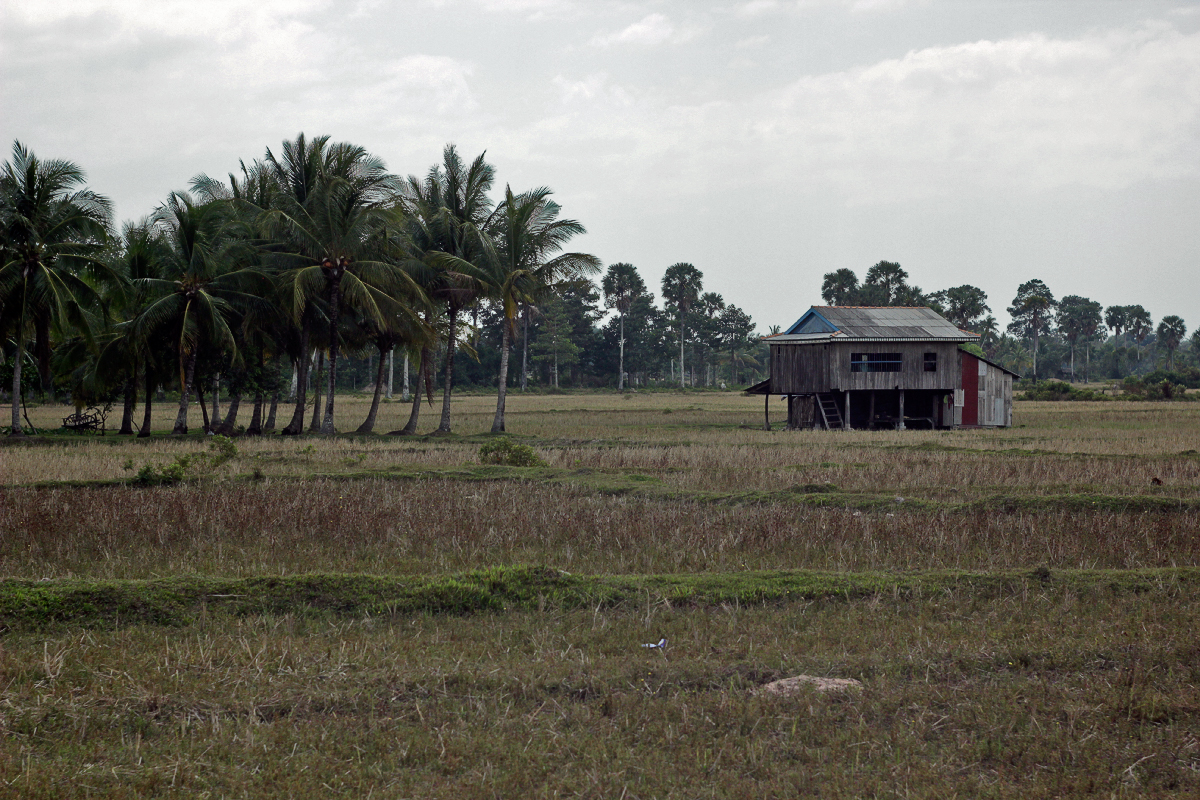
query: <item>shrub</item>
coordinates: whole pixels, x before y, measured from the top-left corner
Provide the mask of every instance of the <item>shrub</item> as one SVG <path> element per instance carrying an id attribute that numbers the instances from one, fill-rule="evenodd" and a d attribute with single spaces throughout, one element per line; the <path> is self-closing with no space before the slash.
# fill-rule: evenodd
<path id="1" fill-rule="evenodd" d="M 1064 381 L 1043 381 L 1043 382 L 1025 389 L 1023 397 L 1026 400 L 1057 401 L 1088 401 L 1109 400 L 1107 396 L 1092 390 L 1077 389 Z"/>
<path id="2" fill-rule="evenodd" d="M 515 443 L 505 437 L 485 443 L 480 449 L 479 454 L 480 462 L 484 464 L 496 464 L 510 466 L 527 467 L 546 466 L 545 461 L 539 457 L 531 446 Z"/>
<path id="3" fill-rule="evenodd" d="M 144 464 L 131 481 L 139 485 L 171 485 L 179 483 L 188 478 L 190 473 L 196 470 L 212 472 L 238 455 L 236 444 L 228 437 L 218 435 L 211 437 L 208 443 L 208 453 L 197 453 L 176 457 L 174 462 L 158 467 L 151 464 Z M 127 459 L 123 469 L 131 470 L 133 465 L 131 459 Z"/>
<path id="4" fill-rule="evenodd" d="M 1147 375 L 1142 379 L 1132 376 L 1125 378 L 1121 385 L 1123 398 L 1138 400 L 1190 400 L 1195 399 L 1187 395 L 1188 386 L 1184 383 L 1170 380 L 1176 373 L 1158 371 Z"/>

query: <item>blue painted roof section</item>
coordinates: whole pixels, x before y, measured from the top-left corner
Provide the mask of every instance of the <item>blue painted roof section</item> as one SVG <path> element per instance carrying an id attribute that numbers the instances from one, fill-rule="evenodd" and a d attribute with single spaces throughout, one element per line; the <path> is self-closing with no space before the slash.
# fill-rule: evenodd
<path id="1" fill-rule="evenodd" d="M 816 333 L 832 333 L 839 329 L 814 308 L 810 309 L 785 332 L 785 334 Z"/>

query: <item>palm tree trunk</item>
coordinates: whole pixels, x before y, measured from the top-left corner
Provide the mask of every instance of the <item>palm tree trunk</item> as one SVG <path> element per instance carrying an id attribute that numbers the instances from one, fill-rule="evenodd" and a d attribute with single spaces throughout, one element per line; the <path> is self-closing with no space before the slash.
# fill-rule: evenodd
<path id="1" fill-rule="evenodd" d="M 393 394 L 394 370 L 394 345 L 388 352 L 388 369 L 387 392 L 386 397 L 391 401 Z"/>
<path id="2" fill-rule="evenodd" d="M 218 434 L 229 436 L 234 433 L 242 396 L 241 391 L 231 396 L 228 410 L 224 419 L 219 425 L 214 424 L 214 428 Z"/>
<path id="3" fill-rule="evenodd" d="M 449 324 L 445 362 L 442 412 L 441 418 L 437 432 L 447 433 L 451 432 L 450 417 L 450 407 L 454 367 L 454 356 L 456 340 L 458 308 L 452 304 L 449 309 Z"/>
<path id="4" fill-rule="evenodd" d="M 222 422 L 220 411 L 220 375 L 219 373 L 214 376 L 213 384 L 212 403 L 211 428 L 214 430 L 221 426 Z"/>
<path id="5" fill-rule="evenodd" d="M 681 309 L 680 330 L 680 358 L 679 362 L 680 370 L 680 386 L 682 389 L 685 385 L 685 377 L 686 373 L 684 367 L 684 334 L 683 315 Z"/>
<path id="6" fill-rule="evenodd" d="M 1035 326 L 1034 331 L 1033 362 L 1033 381 L 1036 385 L 1038 378 L 1038 373 L 1037 362 L 1039 339 L 1038 330 Z"/>
<path id="7" fill-rule="evenodd" d="M 267 420 L 263 426 L 263 432 L 274 431 L 276 424 L 276 420 L 277 410 L 280 398 L 280 393 L 277 388 L 272 397 L 267 416 Z"/>
<path id="8" fill-rule="evenodd" d="M 555 343 L 555 348 L 553 352 L 553 385 L 555 389 L 559 389 L 559 367 L 557 341 L 557 337 Z"/>
<path id="9" fill-rule="evenodd" d="M 277 409 L 280 398 L 280 383 L 282 364 L 282 359 L 276 356 L 275 365 L 275 375 L 274 388 L 272 394 L 271 402 L 266 422 L 263 427 L 264 432 L 275 430 Z"/>
<path id="10" fill-rule="evenodd" d="M 372 432 L 374 427 L 382 393 L 383 376 L 383 372 L 385 360 L 383 352 L 381 350 L 378 364 L 374 394 L 372 404 L 368 416 L 356 431 L 356 433 L 367 434 Z"/>
<path id="11" fill-rule="evenodd" d="M 410 369 L 409 360 L 409 355 L 406 349 L 404 356 L 403 369 L 403 378 L 401 400 L 406 402 L 410 400 L 410 390 L 409 373 Z"/>
<path id="12" fill-rule="evenodd" d="M 528 349 L 529 327 L 529 312 L 527 304 L 523 304 L 522 313 L 523 321 L 522 354 L 520 390 L 523 394 L 527 390 L 528 367 Z"/>
<path id="13" fill-rule="evenodd" d="M 20 420 L 21 394 L 21 375 L 25 351 L 25 344 L 22 325 L 18 327 L 17 336 L 17 350 L 14 361 L 11 398 L 11 422 L 10 437 L 21 437 L 25 436 Z"/>
<path id="14" fill-rule="evenodd" d="M 207 434 L 212 433 L 212 427 L 204 397 L 199 386 L 196 387 L 198 403 L 201 411 L 203 426 L 203 431 Z"/>
<path id="15" fill-rule="evenodd" d="M 401 432 L 404 435 L 415 435 L 417 430 L 421 399 L 421 380 L 424 376 L 428 389 L 428 374 L 432 353 L 428 347 L 422 347 L 418 370 L 418 380 L 412 397 L 413 401 L 409 419 L 405 427 Z"/>
<path id="16" fill-rule="evenodd" d="M 133 435 L 133 415 L 136 402 L 136 381 L 133 377 L 125 382 L 124 403 L 121 427 L 117 435 Z"/>
<path id="17" fill-rule="evenodd" d="M 262 415 L 264 396 L 261 390 L 257 390 L 255 394 L 255 399 L 250 423 L 246 430 L 245 435 L 250 436 L 257 436 L 262 434 Z"/>
<path id="18" fill-rule="evenodd" d="M 300 353 L 295 363 L 295 368 L 297 375 L 297 386 L 295 406 L 292 420 L 282 431 L 282 435 L 297 435 L 303 433 L 304 418 L 307 402 L 307 390 L 309 358 L 309 345 L 310 333 L 306 314 L 301 330 L 301 344 Z M 271 417 L 267 428 L 271 430 Z"/>
<path id="19" fill-rule="evenodd" d="M 1085 342 L 1085 384 L 1090 383 L 1090 342 Z"/>
<path id="20" fill-rule="evenodd" d="M 50 360 L 51 356 L 50 337 L 50 317 L 48 313 L 44 312 L 35 315 L 35 352 L 39 374 L 39 381 L 43 395 L 48 395 L 50 402 L 55 402 L 55 390 Z"/>
<path id="21" fill-rule="evenodd" d="M 625 344 L 624 325 L 624 316 L 623 312 L 620 316 L 619 353 L 619 368 L 618 391 L 623 391 L 624 387 L 624 379 L 625 375 L 624 364 L 624 348 Z"/>
<path id="22" fill-rule="evenodd" d="M 1075 344 L 1073 340 L 1070 345 L 1071 361 L 1071 370 L 1072 382 L 1076 382 L 1075 357 Z"/>
<path id="23" fill-rule="evenodd" d="M 323 385 L 324 363 L 324 351 L 322 350 L 317 353 L 315 372 L 314 391 L 314 406 L 308 430 L 310 432 L 318 431 L 321 420 L 321 402 Z"/>
<path id="24" fill-rule="evenodd" d="M 491 433 L 500 433 L 505 431 L 505 407 L 510 344 L 510 323 L 506 318 L 502 323 L 502 334 L 501 357 L 499 376 L 497 405 L 493 424 L 491 429 Z"/>
<path id="25" fill-rule="evenodd" d="M 143 422 L 137 436 L 139 438 L 147 438 L 151 436 L 153 384 L 150 364 L 147 362 L 145 369 L 145 399 L 143 413 Z"/>
<path id="26" fill-rule="evenodd" d="M 335 433 L 334 417 L 335 409 L 336 375 L 338 352 L 338 324 L 340 316 L 340 273 L 331 281 L 330 296 L 330 338 L 328 392 L 324 416 L 319 432 L 324 435 L 331 435 Z M 339 265 L 338 270 L 343 269 Z"/>
<path id="27" fill-rule="evenodd" d="M 172 435 L 185 435 L 188 431 L 188 407 L 193 386 L 196 357 L 194 350 L 187 358 L 185 369 L 184 384 L 181 388 L 180 405 L 176 420 L 172 431 Z"/>

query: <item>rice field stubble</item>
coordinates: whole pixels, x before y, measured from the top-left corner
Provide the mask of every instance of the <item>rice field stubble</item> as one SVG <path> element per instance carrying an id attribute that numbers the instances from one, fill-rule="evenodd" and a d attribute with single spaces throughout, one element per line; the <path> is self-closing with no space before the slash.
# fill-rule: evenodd
<path id="1" fill-rule="evenodd" d="M 648 589 L 644 600 L 588 610 L 554 605 L 464 615 L 367 613 L 226 615 L 217 609 L 171 627 L 70 624 L 8 631 L 0 641 L 0 796 L 412 796 L 779 797 L 800 796 L 1194 796 L 1200 788 L 1200 711 L 1196 582 L 1150 579 L 1127 591 L 1032 579 L 1000 592 L 953 586 L 756 604 L 682 605 Z M 1190 404 L 1017 404 L 1018 427 L 1007 431 L 802 433 L 761 432 L 761 401 L 731 395 L 685 394 L 513 397 L 509 426 L 546 459 L 547 468 L 484 468 L 475 463 L 491 401 L 473 396 L 456 401 L 456 437 L 239 438 L 239 456 L 219 470 L 176 486 L 132 487 L 127 462 L 162 464 L 205 447 L 201 438 L 124 440 L 61 436 L 0 450 L 0 573 L 8 579 L 64 581 L 346 573 L 443 575 L 500 564 L 537 563 L 578 574 L 712 574 L 804 569 L 902 575 L 921 570 L 1145 569 L 1200 566 L 1197 526 L 1200 420 Z M 764 682 L 800 672 L 863 679 L 860 695 L 766 698 L 752 692 Z M 665 653 L 638 647 L 662 636 L 670 643 Z M 339 411 L 356 419 L 364 403 L 351 399 Z"/>

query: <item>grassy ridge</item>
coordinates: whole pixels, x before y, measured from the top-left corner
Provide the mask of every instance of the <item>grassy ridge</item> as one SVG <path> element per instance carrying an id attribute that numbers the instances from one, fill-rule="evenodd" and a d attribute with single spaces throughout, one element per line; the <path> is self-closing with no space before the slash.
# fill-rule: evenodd
<path id="1" fill-rule="evenodd" d="M 1005 491 L 957 501 L 898 496 L 895 491 L 866 492 L 842 490 L 831 484 L 799 484 L 773 491 L 709 491 L 665 486 L 661 477 L 624 470 L 575 469 L 468 464 L 448 467 L 396 467 L 387 469 L 329 473 L 316 472 L 288 478 L 272 478 L 273 482 L 326 480 L 352 483 L 363 480 L 492 482 L 505 481 L 569 486 L 602 495 L 631 495 L 655 499 L 682 500 L 729 505 L 784 503 L 823 508 L 841 508 L 867 511 L 885 509 L 892 510 L 901 505 L 907 510 L 939 512 L 1034 511 L 1165 513 L 1200 511 L 1200 499 L 1142 494 L 1112 494 L 1099 491 L 1033 495 Z M 28 487 L 38 489 L 93 488 L 139 486 L 136 478 L 122 479 L 40 481 Z M 196 477 L 182 482 L 192 485 L 211 483 L 253 483 L 262 479 L 252 473 L 220 478 Z"/>
<path id="2" fill-rule="evenodd" d="M 664 602 L 671 606 L 703 607 L 783 603 L 821 599 L 847 599 L 886 594 L 898 598 L 956 592 L 986 598 L 1050 586 L 1080 592 L 1140 592 L 1154 590 L 1189 591 L 1200 585 L 1200 568 L 1125 570 L 1087 570 L 980 573 L 941 571 L 906 574 L 788 571 L 642 576 L 581 576 L 546 567 L 519 566 L 484 569 L 449 576 L 406 578 L 365 575 L 318 574 L 230 579 L 187 576 L 153 580 L 105 581 L 69 580 L 40 581 L 0 580 L 0 624 L 7 630 L 33 630 L 64 624 L 113 629 L 137 624 L 187 625 L 211 613 L 241 616 L 268 614 L 330 614 L 354 617 L 421 613 L 444 614 L 586 608 L 618 608 Z"/>

